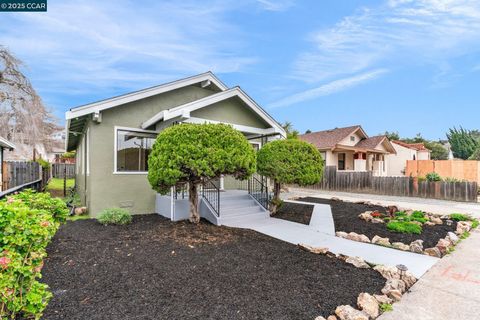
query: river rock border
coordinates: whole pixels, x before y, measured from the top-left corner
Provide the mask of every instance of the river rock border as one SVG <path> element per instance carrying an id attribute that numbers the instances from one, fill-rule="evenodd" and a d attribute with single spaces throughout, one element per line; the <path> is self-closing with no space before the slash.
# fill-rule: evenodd
<path id="1" fill-rule="evenodd" d="M 461 237 L 472 230 L 472 221 L 458 221 L 455 233 L 453 232 L 448 232 L 446 237 L 439 239 L 435 247 L 427 248 L 423 248 L 423 240 L 416 240 L 408 244 L 397 242 L 390 243 L 390 239 L 376 235 L 371 239 L 366 235 L 353 232 L 348 233 L 340 231 L 335 233 L 336 237 L 344 238 L 349 240 L 379 245 L 404 251 L 408 251 L 420 254 L 423 254 L 439 258 L 441 258 L 452 250 L 453 247 L 459 242 Z M 430 225 L 437 225 L 442 224 L 450 218 L 449 214 L 445 216 L 440 216 L 430 213 L 424 213 L 428 220 L 425 224 Z M 368 222 L 375 223 L 386 223 L 383 219 L 376 218 L 371 214 L 375 211 L 367 211 L 358 215 L 359 218 Z M 406 214 L 414 212 L 412 210 L 408 210 Z"/>
<path id="2" fill-rule="evenodd" d="M 360 257 L 351 257 L 339 254 L 335 254 L 329 251 L 328 248 L 314 247 L 303 244 L 298 244 L 300 249 L 316 254 L 321 254 L 333 258 L 341 259 L 347 263 L 351 264 L 358 268 L 371 268 L 379 273 L 387 280 L 381 295 L 371 294 L 364 292 L 360 293 L 357 299 L 357 308 L 347 305 L 338 306 L 335 311 L 335 315 L 331 315 L 326 318 L 319 316 L 314 319 L 316 320 L 364 320 L 375 319 L 383 313 L 381 306 L 390 305 L 401 300 L 402 295 L 412 286 L 416 283 L 417 279 L 408 271 L 403 271 L 396 267 L 380 265 L 372 266 Z"/>

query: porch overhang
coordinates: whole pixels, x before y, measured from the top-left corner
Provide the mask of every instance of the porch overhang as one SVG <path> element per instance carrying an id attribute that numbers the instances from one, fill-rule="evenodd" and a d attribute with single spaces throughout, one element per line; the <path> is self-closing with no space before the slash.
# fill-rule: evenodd
<path id="1" fill-rule="evenodd" d="M 365 153 L 384 154 L 390 154 L 390 152 L 383 150 L 372 149 L 366 148 L 360 148 L 353 146 L 349 146 L 337 144 L 330 150 L 333 152 L 360 152 Z"/>

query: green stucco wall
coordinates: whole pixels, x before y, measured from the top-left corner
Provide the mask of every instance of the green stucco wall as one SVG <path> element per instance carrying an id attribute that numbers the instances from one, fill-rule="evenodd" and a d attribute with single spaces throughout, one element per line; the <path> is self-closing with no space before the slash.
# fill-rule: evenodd
<path id="1" fill-rule="evenodd" d="M 81 175 L 82 161 L 77 155 L 77 167 L 80 173 L 77 177 L 77 189 L 88 207 L 90 215 L 96 216 L 104 209 L 114 207 L 124 207 L 134 214 L 154 213 L 155 193 L 151 188 L 147 179 L 147 174 L 138 174 L 114 173 L 114 146 L 115 126 L 121 127 L 140 128 L 141 123 L 147 120 L 162 110 L 169 109 L 205 97 L 214 93 L 213 91 L 194 86 L 190 86 L 169 92 L 163 94 L 102 111 L 102 123 L 95 123 L 90 120 L 88 125 L 89 135 L 89 175 Z M 238 101 L 230 100 L 194 112 L 196 117 L 203 117 L 207 119 L 264 128 L 268 127 L 261 118 Z M 77 154 L 81 154 L 84 142 L 77 147 Z"/>

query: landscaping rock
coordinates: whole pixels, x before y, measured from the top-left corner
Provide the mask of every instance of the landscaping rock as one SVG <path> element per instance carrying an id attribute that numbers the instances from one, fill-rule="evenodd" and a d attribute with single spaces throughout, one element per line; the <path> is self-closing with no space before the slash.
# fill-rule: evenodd
<path id="1" fill-rule="evenodd" d="M 374 295 L 374 297 L 378 302 L 380 304 L 390 304 L 394 301 L 386 295 Z"/>
<path id="2" fill-rule="evenodd" d="M 338 320 L 336 316 L 335 315 L 331 315 L 326 319 L 329 320 Z"/>
<path id="3" fill-rule="evenodd" d="M 410 251 L 410 246 L 401 242 L 394 242 L 393 244 L 392 242 L 392 247 L 400 250 L 406 251 Z"/>
<path id="4" fill-rule="evenodd" d="M 318 316 L 314 319 L 317 320 L 328 320 L 326 319 L 322 316 Z"/>
<path id="5" fill-rule="evenodd" d="M 459 221 L 457 224 L 456 233 L 457 235 L 461 235 L 466 232 L 470 231 L 471 227 L 471 223 L 467 221 Z"/>
<path id="6" fill-rule="evenodd" d="M 405 284 L 407 289 L 411 287 L 417 282 L 417 278 L 411 274 L 411 273 L 407 271 L 401 278 L 401 279 Z"/>
<path id="7" fill-rule="evenodd" d="M 349 257 L 344 261 L 351 264 L 358 268 L 370 268 L 370 267 L 362 258 L 358 257 Z"/>
<path id="8" fill-rule="evenodd" d="M 391 246 L 391 244 L 389 240 L 389 238 L 383 238 L 376 235 L 377 236 L 374 236 L 371 242 L 375 244 L 376 244 L 389 247 Z"/>
<path id="9" fill-rule="evenodd" d="M 336 197 L 332 197 L 331 200 L 334 201 L 342 201 L 340 198 Z"/>
<path id="10" fill-rule="evenodd" d="M 314 247 L 304 244 L 298 244 L 299 248 L 305 251 L 310 252 L 316 254 L 325 254 L 328 252 L 328 248 L 322 247 Z"/>
<path id="11" fill-rule="evenodd" d="M 372 220 L 373 218 L 371 214 L 373 212 L 369 211 L 367 211 L 358 215 L 359 218 L 368 222 Z"/>
<path id="12" fill-rule="evenodd" d="M 444 253 L 445 255 L 448 250 L 448 249 L 452 244 L 449 240 L 445 239 L 440 239 L 437 244 L 436 247 L 440 251 L 443 256 Z"/>
<path id="13" fill-rule="evenodd" d="M 74 209 L 74 214 L 78 216 L 81 215 L 85 215 L 87 212 L 87 208 L 85 207 L 78 207 Z"/>
<path id="14" fill-rule="evenodd" d="M 410 223 L 415 224 L 421 226 L 423 225 L 421 222 L 417 221 L 410 221 Z"/>
<path id="15" fill-rule="evenodd" d="M 431 222 L 438 225 L 442 225 L 443 224 L 443 220 L 440 218 L 435 216 L 431 216 L 430 219 Z"/>
<path id="16" fill-rule="evenodd" d="M 350 232 L 347 237 L 347 239 L 354 241 L 362 242 L 366 243 L 370 243 L 370 239 L 366 236 L 362 234 L 358 234 L 354 232 Z"/>
<path id="17" fill-rule="evenodd" d="M 373 218 L 371 221 L 371 223 L 385 223 L 385 221 L 383 219 L 379 218 Z"/>
<path id="18" fill-rule="evenodd" d="M 425 254 L 435 257 L 440 258 L 442 257 L 442 253 L 441 251 L 438 247 L 434 247 L 432 248 L 428 248 L 424 250 Z"/>
<path id="19" fill-rule="evenodd" d="M 392 215 L 400 210 L 399 209 L 397 206 L 395 206 L 391 205 L 393 206 L 388 206 L 387 208 L 387 212 L 391 215 Z"/>
<path id="20" fill-rule="evenodd" d="M 423 240 L 415 240 L 417 241 L 413 241 L 410 245 L 410 251 L 415 253 L 419 253 L 422 254 L 423 252 Z"/>
<path id="21" fill-rule="evenodd" d="M 401 300 L 402 294 L 399 290 L 393 290 L 389 291 L 387 295 L 392 299 L 397 302 Z"/>
<path id="22" fill-rule="evenodd" d="M 427 226 L 432 226 L 436 225 L 436 224 L 430 221 L 427 221 L 423 224 Z"/>
<path id="23" fill-rule="evenodd" d="M 341 320 L 369 320 L 369 318 L 367 314 L 354 308 L 349 305 L 343 305 L 336 308 L 335 313 L 338 317 Z"/>
<path id="24" fill-rule="evenodd" d="M 379 316 L 379 307 L 378 302 L 374 297 L 367 293 L 360 293 L 360 294 L 357 299 L 357 304 L 360 309 L 365 313 L 372 318 L 375 318 Z"/>
<path id="25" fill-rule="evenodd" d="M 347 239 L 348 238 L 348 234 L 346 232 L 342 232 L 340 231 L 335 233 L 337 237 L 343 238 Z"/>
<path id="26" fill-rule="evenodd" d="M 456 234 L 452 232 L 448 232 L 446 239 L 450 241 L 453 245 L 457 244 L 460 239 L 459 238 Z"/>
<path id="27" fill-rule="evenodd" d="M 380 273 L 384 278 L 388 280 L 391 279 L 400 279 L 400 275 L 399 270 L 395 267 L 382 265 L 378 265 L 373 268 L 373 269 Z"/>
<path id="28" fill-rule="evenodd" d="M 407 287 L 404 281 L 399 279 L 388 279 L 383 289 L 382 288 L 382 293 L 383 293 L 387 295 L 389 294 L 387 293 L 393 290 L 398 290 L 402 293 L 406 291 Z"/>

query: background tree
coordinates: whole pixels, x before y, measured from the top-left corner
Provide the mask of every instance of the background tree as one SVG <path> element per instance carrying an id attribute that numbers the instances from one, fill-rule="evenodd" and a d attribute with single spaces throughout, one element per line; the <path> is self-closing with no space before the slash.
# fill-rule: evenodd
<path id="1" fill-rule="evenodd" d="M 299 132 L 298 130 L 294 129 L 293 124 L 289 121 L 285 121 L 282 125 L 283 129 L 286 131 L 287 135 L 287 139 L 294 139 L 298 138 Z"/>
<path id="2" fill-rule="evenodd" d="M 272 179 L 274 183 L 274 196 L 271 205 L 271 211 L 274 215 L 281 203 L 280 196 L 281 184 L 288 184 L 311 185 L 319 182 L 323 174 L 323 160 L 318 150 L 312 145 L 306 142 L 295 139 L 287 139 L 285 140 L 278 140 L 268 143 L 259 150 L 257 154 L 257 163 L 258 173 Z"/>
<path id="3" fill-rule="evenodd" d="M 180 124 L 168 128 L 161 132 L 155 141 L 148 159 L 148 179 L 153 189 L 163 194 L 167 193 L 171 187 L 187 183 L 189 187 L 190 215 L 190 221 L 197 224 L 200 220 L 198 209 L 198 189 L 202 181 L 219 177 L 223 174 L 229 174 L 239 179 L 245 179 L 255 172 L 256 165 L 255 152 L 242 133 L 227 125 L 221 124 Z"/>
<path id="4" fill-rule="evenodd" d="M 50 135 L 59 128 L 55 123 L 55 119 L 50 112 L 45 107 L 41 99 L 33 87 L 28 79 L 21 70 L 22 62 L 18 59 L 6 48 L 0 46 L 0 135 L 16 143 L 24 143 L 34 147 L 40 143 L 48 147 L 52 142 Z"/>
<path id="5" fill-rule="evenodd" d="M 385 131 L 384 135 L 390 140 L 400 140 L 400 136 L 398 132 L 393 132 Z"/>
<path id="6" fill-rule="evenodd" d="M 476 160 L 480 161 L 480 147 L 477 147 L 477 148 L 469 158 L 469 160 Z"/>
<path id="7" fill-rule="evenodd" d="M 448 151 L 440 142 L 432 141 L 425 141 L 424 144 L 427 149 L 431 150 L 431 159 L 434 160 L 447 160 L 448 158 Z"/>
<path id="8" fill-rule="evenodd" d="M 454 127 L 449 129 L 447 136 L 449 143 L 450 143 L 453 154 L 456 158 L 460 158 L 465 160 L 472 156 L 475 151 L 480 145 L 479 141 L 476 138 L 474 132 L 466 130 L 461 127 L 458 129 Z"/>
<path id="9" fill-rule="evenodd" d="M 309 129 L 308 128 L 305 132 L 305 134 L 308 134 L 313 132 Z"/>

